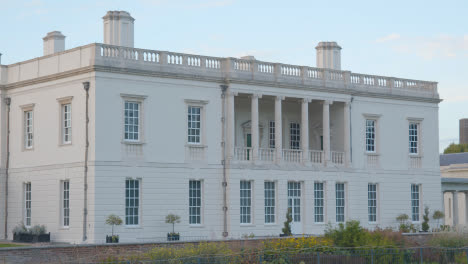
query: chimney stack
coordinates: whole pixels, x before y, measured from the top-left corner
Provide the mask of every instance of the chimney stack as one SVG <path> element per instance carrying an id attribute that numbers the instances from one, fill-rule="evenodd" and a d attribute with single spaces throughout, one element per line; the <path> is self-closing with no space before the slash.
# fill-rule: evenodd
<path id="1" fill-rule="evenodd" d="M 47 34 L 43 39 L 43 44 L 44 56 L 52 54 L 66 50 L 65 49 L 65 36 L 59 31 L 54 31 L 47 33 Z"/>
<path id="2" fill-rule="evenodd" d="M 134 47 L 134 18 L 130 16 L 130 13 L 123 11 L 108 11 L 106 15 L 103 17 L 104 27 L 104 44 L 128 47 Z"/>
<path id="3" fill-rule="evenodd" d="M 335 42 L 320 42 L 316 47 L 316 60 L 318 68 L 324 68 L 337 70 L 341 70 L 341 47 Z"/>

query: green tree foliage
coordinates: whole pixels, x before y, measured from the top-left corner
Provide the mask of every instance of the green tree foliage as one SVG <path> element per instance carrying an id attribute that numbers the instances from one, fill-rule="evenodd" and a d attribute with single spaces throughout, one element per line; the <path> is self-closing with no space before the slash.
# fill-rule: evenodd
<path id="1" fill-rule="evenodd" d="M 114 226 L 117 226 L 122 224 L 123 223 L 122 219 L 119 216 L 112 214 L 107 217 L 106 222 L 107 225 L 111 225 L 112 227 L 112 238 L 114 235 Z"/>
<path id="2" fill-rule="evenodd" d="M 286 221 L 284 222 L 284 226 L 282 230 L 283 234 L 287 236 L 291 236 L 292 234 L 291 227 L 291 223 L 293 219 L 292 218 L 292 212 L 291 208 L 288 208 L 286 216 Z"/>
<path id="3" fill-rule="evenodd" d="M 175 234 L 175 223 L 180 223 L 180 216 L 173 214 L 168 214 L 165 219 L 166 223 L 172 224 L 173 225 L 173 229 L 172 234 Z"/>
<path id="4" fill-rule="evenodd" d="M 442 211 L 438 210 L 437 210 L 435 211 L 434 212 L 432 218 L 437 221 L 437 227 L 439 227 L 439 220 L 445 217 L 444 213 Z"/>
<path id="5" fill-rule="evenodd" d="M 445 147 L 444 154 L 456 153 L 459 153 L 468 152 L 468 144 L 459 144 L 451 143 L 446 149 Z"/>
<path id="6" fill-rule="evenodd" d="M 421 227 L 423 232 L 428 232 L 429 230 L 429 208 L 426 206 L 424 210 L 423 221 L 422 225 Z"/>

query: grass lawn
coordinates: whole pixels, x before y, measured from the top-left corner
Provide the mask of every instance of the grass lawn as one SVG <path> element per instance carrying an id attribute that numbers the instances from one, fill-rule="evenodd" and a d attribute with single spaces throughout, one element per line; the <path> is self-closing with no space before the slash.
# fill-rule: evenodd
<path id="1" fill-rule="evenodd" d="M 9 247 L 21 247 L 25 245 L 14 244 L 8 243 L 0 243 L 0 248 Z"/>

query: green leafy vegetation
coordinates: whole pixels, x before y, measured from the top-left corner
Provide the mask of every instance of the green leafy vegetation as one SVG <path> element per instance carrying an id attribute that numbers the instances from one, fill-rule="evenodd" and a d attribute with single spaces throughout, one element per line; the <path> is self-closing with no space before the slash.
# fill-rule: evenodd
<path id="1" fill-rule="evenodd" d="M 468 152 L 468 144 L 459 144 L 451 143 L 448 147 L 444 149 L 444 154 L 457 153 L 459 153 Z"/>

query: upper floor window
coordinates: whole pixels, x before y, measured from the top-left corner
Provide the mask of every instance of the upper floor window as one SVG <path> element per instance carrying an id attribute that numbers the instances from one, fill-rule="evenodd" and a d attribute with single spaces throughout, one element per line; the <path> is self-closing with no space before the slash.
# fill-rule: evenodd
<path id="1" fill-rule="evenodd" d="M 376 144 L 375 140 L 376 130 L 375 128 L 376 120 L 370 119 L 366 119 L 366 152 L 376 152 Z"/>
<path id="2" fill-rule="evenodd" d="M 300 124 L 298 123 L 290 123 L 290 148 L 293 149 L 300 149 Z"/>
<path id="3" fill-rule="evenodd" d="M 124 112 L 124 139 L 128 141 L 139 141 L 140 139 L 140 108 L 141 104 L 140 102 L 132 101 L 125 101 Z"/>
<path id="4" fill-rule="evenodd" d="M 275 121 L 269 121 L 269 148 L 275 148 Z"/>
<path id="5" fill-rule="evenodd" d="M 415 122 L 410 122 L 409 125 L 409 153 L 412 154 L 418 154 L 419 152 L 419 123 Z"/>
<path id="6" fill-rule="evenodd" d="M 64 104 L 61 106 L 62 110 L 62 143 L 65 144 L 70 144 L 71 142 L 72 127 L 71 122 L 71 103 L 66 103 L 68 104 Z"/>
<path id="7" fill-rule="evenodd" d="M 191 144 L 200 144 L 201 142 L 201 107 L 199 106 L 188 106 L 188 143 Z"/>
<path id="8" fill-rule="evenodd" d="M 31 110 L 26 110 L 28 111 L 24 111 L 24 148 L 27 149 L 32 149 L 33 147 L 33 111 Z"/>

